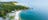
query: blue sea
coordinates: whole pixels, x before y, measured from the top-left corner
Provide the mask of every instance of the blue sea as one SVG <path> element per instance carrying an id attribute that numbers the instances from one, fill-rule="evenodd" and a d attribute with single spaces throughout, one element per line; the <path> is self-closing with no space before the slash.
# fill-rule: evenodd
<path id="1" fill-rule="evenodd" d="M 41 10 L 37 9 L 29 9 L 27 10 L 22 10 L 22 11 L 19 16 L 20 16 L 20 19 L 23 20 L 48 20 L 48 12 L 45 10 L 39 9 Z M 1 20 L 2 20 L 1 16 L 0 19 Z"/>
<path id="2" fill-rule="evenodd" d="M 44 13 L 33 9 L 29 9 L 27 10 L 23 10 L 20 14 L 20 16 L 21 20 L 48 20 L 48 18 L 46 14 L 42 14 Z"/>

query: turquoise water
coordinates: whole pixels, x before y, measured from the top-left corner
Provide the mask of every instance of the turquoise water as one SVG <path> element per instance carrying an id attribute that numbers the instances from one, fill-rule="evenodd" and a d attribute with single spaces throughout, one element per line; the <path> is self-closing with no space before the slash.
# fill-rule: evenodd
<path id="1" fill-rule="evenodd" d="M 29 9 L 29 10 L 22 11 L 20 14 L 21 20 L 48 20 L 46 17 L 46 15 L 44 15 L 37 11 Z"/>

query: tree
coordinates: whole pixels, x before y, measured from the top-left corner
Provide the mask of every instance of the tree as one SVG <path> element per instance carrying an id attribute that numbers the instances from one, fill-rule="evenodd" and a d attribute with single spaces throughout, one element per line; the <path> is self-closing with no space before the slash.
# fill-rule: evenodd
<path id="1" fill-rule="evenodd" d="M 18 2 L 16 2 L 1 2 L 0 7 L 0 17 L 4 17 L 2 18 L 6 19 L 6 14 L 14 10 L 18 10 L 16 11 L 20 10 L 22 10 L 29 9 L 29 8 L 21 5 L 17 5 L 13 4 Z"/>

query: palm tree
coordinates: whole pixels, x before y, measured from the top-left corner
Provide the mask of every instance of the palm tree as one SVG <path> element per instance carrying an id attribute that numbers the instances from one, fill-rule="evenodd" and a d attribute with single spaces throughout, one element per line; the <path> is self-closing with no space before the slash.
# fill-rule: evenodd
<path id="1" fill-rule="evenodd" d="M 6 18 L 7 13 L 10 13 L 12 11 L 16 10 L 16 11 L 28 9 L 30 8 L 20 5 L 17 5 L 13 4 L 18 2 L 0 2 L 1 3 L 0 6 L 0 17 L 4 17 L 2 18 L 5 20 Z"/>

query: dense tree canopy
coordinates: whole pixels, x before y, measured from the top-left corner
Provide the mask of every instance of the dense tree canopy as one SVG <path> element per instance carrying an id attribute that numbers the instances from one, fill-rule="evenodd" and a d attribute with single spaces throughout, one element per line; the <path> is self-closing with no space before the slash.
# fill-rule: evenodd
<path id="1" fill-rule="evenodd" d="M 1 3 L 0 6 L 0 17 L 5 17 L 7 13 L 8 13 L 16 9 L 17 10 L 22 10 L 27 9 L 29 8 L 21 5 L 15 5 L 13 4 L 17 2 L 0 2 Z"/>

